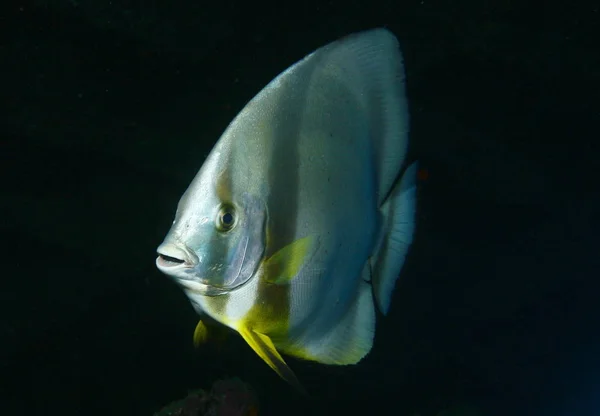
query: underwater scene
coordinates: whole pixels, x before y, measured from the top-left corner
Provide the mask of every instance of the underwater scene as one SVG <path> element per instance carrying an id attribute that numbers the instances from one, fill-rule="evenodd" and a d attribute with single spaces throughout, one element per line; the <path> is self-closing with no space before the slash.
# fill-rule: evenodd
<path id="1" fill-rule="evenodd" d="M 2 272 L 0 296 L 0 416 L 26 415 L 97 416 L 292 416 L 296 415 L 491 416 L 600 416 L 600 325 L 598 236 L 600 232 L 599 152 L 600 6 L 593 2 L 425 1 L 200 2 L 32 0 L 0 5 L 0 145 Z"/>

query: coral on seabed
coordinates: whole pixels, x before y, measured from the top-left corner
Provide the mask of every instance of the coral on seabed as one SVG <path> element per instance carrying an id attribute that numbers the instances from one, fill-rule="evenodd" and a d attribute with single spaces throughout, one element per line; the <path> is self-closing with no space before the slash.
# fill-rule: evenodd
<path id="1" fill-rule="evenodd" d="M 153 416 L 258 416 L 258 401 L 247 384 L 236 378 L 231 379 L 215 381 L 209 393 L 201 389 L 190 392 L 186 398 L 179 400 L 168 405 L 158 412 Z"/>

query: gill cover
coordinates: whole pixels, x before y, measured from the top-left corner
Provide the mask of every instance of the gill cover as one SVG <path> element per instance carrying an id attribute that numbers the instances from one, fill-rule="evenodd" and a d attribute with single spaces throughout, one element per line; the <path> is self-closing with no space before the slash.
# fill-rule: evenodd
<path id="1" fill-rule="evenodd" d="M 247 193 L 243 193 L 238 203 L 232 203 L 226 202 L 220 205 L 215 214 L 212 235 L 202 236 L 203 242 L 197 253 L 199 260 L 197 268 L 197 275 L 202 283 L 216 289 L 220 289 L 226 292 L 244 284 L 254 275 L 261 261 L 265 248 L 265 210 L 258 200 Z M 220 229 L 219 223 L 224 215 L 230 215 L 232 223 L 231 229 L 227 230 Z"/>
<path id="2" fill-rule="evenodd" d="M 159 258 L 157 263 L 161 271 L 175 278 L 181 285 L 197 293 L 212 296 L 226 293 L 246 283 L 255 273 L 262 259 L 265 248 L 265 229 L 266 209 L 259 199 L 245 192 L 232 201 L 224 201 L 207 195 L 199 201 L 186 192 L 181 199 L 174 222 L 165 240 L 158 248 Z"/>

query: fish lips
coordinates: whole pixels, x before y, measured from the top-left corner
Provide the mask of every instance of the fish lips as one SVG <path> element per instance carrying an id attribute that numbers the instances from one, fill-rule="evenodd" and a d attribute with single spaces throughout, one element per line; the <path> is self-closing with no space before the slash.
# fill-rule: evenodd
<path id="1" fill-rule="evenodd" d="M 165 271 L 178 270 L 185 268 L 187 269 L 192 268 L 199 264 L 199 260 L 196 254 L 192 250 L 188 249 L 185 245 L 168 242 L 165 242 L 157 248 L 158 257 L 156 261 L 158 268 Z"/>

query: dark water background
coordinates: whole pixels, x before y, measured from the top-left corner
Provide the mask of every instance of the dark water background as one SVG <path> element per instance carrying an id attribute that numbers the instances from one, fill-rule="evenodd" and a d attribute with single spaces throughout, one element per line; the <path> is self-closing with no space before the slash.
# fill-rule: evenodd
<path id="1" fill-rule="evenodd" d="M 237 375 L 257 388 L 264 415 L 431 415 L 455 403 L 472 403 L 489 415 L 600 415 L 599 195 L 599 171 L 600 14 L 598 2 L 452 1 L 205 2 L 41 0 L 33 2 L 3 2 L 0 8 L 0 244 L 0 415 L 148 415 L 195 387 L 207 387 L 218 378 Z M 291 365 L 315 398 L 311 403 L 298 397 L 240 339 L 232 338 L 223 349 L 194 350 L 190 340 L 197 319 L 182 291 L 154 268 L 155 250 L 169 228 L 177 201 L 228 122 L 272 77 L 309 52 L 345 34 L 385 24 L 399 37 L 405 55 L 412 122 L 412 153 L 430 174 L 421 184 L 418 229 L 413 250 L 395 295 L 390 317 L 380 322 L 373 354 L 354 368 L 333 368 L 290 360 Z"/>

